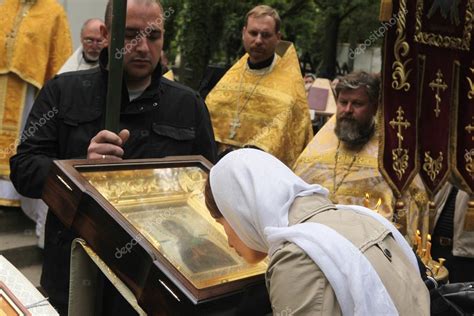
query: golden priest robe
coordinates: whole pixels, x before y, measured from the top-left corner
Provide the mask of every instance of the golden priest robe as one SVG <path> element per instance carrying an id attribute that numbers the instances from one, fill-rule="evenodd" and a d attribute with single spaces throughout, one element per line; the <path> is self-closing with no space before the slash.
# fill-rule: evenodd
<path id="1" fill-rule="evenodd" d="M 366 206 L 377 211 L 386 218 L 406 227 L 408 236 L 412 239 L 420 223 L 424 223 L 422 219 L 427 219 L 428 212 L 421 218 L 422 210 L 426 209 L 428 198 L 420 177 L 416 177 L 406 194 L 401 197 L 405 207 L 403 216 L 399 218 L 394 218 L 394 207 L 396 200 L 389 186 L 378 169 L 379 131 L 376 131 L 370 141 L 359 151 L 350 150 L 340 143 L 334 132 L 336 116 L 333 116 L 316 135 L 298 159 L 294 168 L 295 173 L 309 183 L 317 183 L 327 188 L 330 192 L 330 196 L 334 203 Z M 337 159 L 337 169 L 335 170 Z"/>
<path id="2" fill-rule="evenodd" d="M 61 5 L 55 0 L 2 0 L 0 4 L 0 11 L 2 16 L 0 20 L 0 178 L 3 184 L 11 185 L 8 180 L 9 174 L 9 159 L 16 151 L 17 144 L 29 134 L 25 133 L 20 135 L 22 128 L 22 119 L 27 116 L 29 109 L 24 106 L 31 106 L 37 89 L 41 89 L 45 82 L 54 76 L 72 52 L 71 37 L 67 17 Z M 0 205 L 18 205 L 18 201 L 10 198 L 11 194 L 5 193 L 8 189 L 1 188 L 0 193 Z M 40 128 L 41 122 L 37 122 L 36 128 Z M 47 119 L 50 113 L 45 113 Z"/>
<path id="3" fill-rule="evenodd" d="M 247 63 L 248 55 L 243 56 L 225 75 L 208 95 L 206 99 L 206 103 L 209 109 L 216 140 L 220 145 L 220 149 L 225 145 L 234 147 L 255 146 L 275 156 L 287 165 L 291 167 L 312 137 L 312 128 L 306 96 L 298 59 L 294 46 L 290 44 L 284 52 L 277 53 L 271 66 L 262 70 L 250 70 Z"/>

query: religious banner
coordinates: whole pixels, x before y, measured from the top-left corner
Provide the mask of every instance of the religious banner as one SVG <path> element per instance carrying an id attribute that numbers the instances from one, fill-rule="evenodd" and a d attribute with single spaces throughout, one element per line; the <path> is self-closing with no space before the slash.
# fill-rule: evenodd
<path id="1" fill-rule="evenodd" d="M 387 32 L 385 44 L 385 53 L 383 77 L 383 110 L 382 115 L 384 136 L 381 145 L 381 155 L 380 168 L 396 193 L 403 192 L 418 171 L 431 201 L 442 187 L 452 172 L 457 176 L 461 188 L 472 195 L 474 187 L 474 138 L 474 109 L 471 105 L 474 97 L 474 65 L 472 59 L 473 0 L 394 0 L 393 5 L 393 19 L 397 20 L 395 26 Z"/>
<path id="2" fill-rule="evenodd" d="M 420 85 L 420 139 L 420 161 L 422 165 L 420 173 L 429 193 L 433 196 L 441 189 L 450 172 L 450 159 L 449 155 L 450 137 L 450 119 L 457 104 L 457 91 L 459 91 L 460 60 L 461 56 L 469 52 L 472 24 L 472 19 L 470 15 L 472 10 L 472 1 L 443 1 L 437 0 L 433 1 L 417 0 L 415 23 L 415 40 L 418 50 Z"/>
<path id="3" fill-rule="evenodd" d="M 454 150 L 455 155 L 453 161 L 456 175 L 465 190 L 472 193 L 474 186 L 474 60 L 461 59 L 461 63 L 464 67 L 460 71 L 460 75 L 459 104 L 459 109 L 453 114 L 457 120 L 453 136 Z"/>
<path id="4" fill-rule="evenodd" d="M 414 19 L 416 6 L 413 1 L 402 0 L 393 2 L 392 16 L 382 24 L 386 30 L 382 79 L 383 84 L 382 95 L 381 125 L 382 139 L 380 143 L 379 168 L 397 197 L 401 197 L 419 171 L 419 166 L 417 157 L 418 139 L 417 110 L 416 106 L 418 98 L 417 89 L 419 79 L 416 72 L 417 66 L 417 60 L 416 51 L 412 41 L 415 31 Z M 397 209 L 402 209 L 404 205 L 399 205 Z"/>
<path id="5" fill-rule="evenodd" d="M 467 170 L 469 163 L 467 158 L 473 145 L 470 128 L 473 116 L 472 109 L 469 105 L 469 92 L 467 85 L 472 65 L 472 37 L 474 0 L 464 1 L 459 0 L 451 1 L 427 1 L 417 0 L 415 40 L 419 47 L 419 69 L 422 80 L 420 103 L 421 114 L 420 133 L 420 160 L 422 164 L 421 175 L 429 193 L 433 196 L 439 191 L 448 177 L 451 169 L 460 176 L 461 188 L 472 194 L 472 174 Z M 431 216 L 431 226 L 435 217 Z M 473 221 L 465 220 L 466 224 Z M 450 154 L 450 147 L 454 149 Z"/>
<path id="6" fill-rule="evenodd" d="M 453 114 L 454 123 L 453 124 L 452 140 L 453 146 L 452 157 L 454 174 L 462 189 L 470 194 L 471 198 L 469 203 L 464 222 L 464 231 L 474 231 L 474 162 L 473 160 L 474 156 L 474 62 L 473 58 L 474 46 L 472 39 L 474 1 L 470 0 L 467 4 L 465 15 L 461 17 L 461 23 L 464 23 L 464 32 L 462 37 L 457 41 L 461 43 L 461 52 L 456 61 L 456 82 L 458 87 L 454 95 L 455 105 L 457 105 Z"/>

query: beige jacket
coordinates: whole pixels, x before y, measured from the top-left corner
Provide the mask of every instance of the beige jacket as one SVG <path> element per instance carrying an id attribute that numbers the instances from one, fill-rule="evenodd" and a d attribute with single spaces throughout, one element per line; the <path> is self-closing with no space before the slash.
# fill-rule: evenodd
<path id="1" fill-rule="evenodd" d="M 290 211 L 289 216 L 290 225 L 303 222 L 316 222 L 330 227 L 349 240 L 364 253 L 377 272 L 391 297 L 400 315 L 429 315 L 430 308 L 429 293 L 421 278 L 390 234 L 387 228 L 375 220 L 366 216 L 353 212 L 337 211 L 326 198 L 316 196 L 297 198 Z M 310 257 L 301 249 L 293 243 L 286 243 L 278 250 L 274 254 L 270 261 L 266 276 L 267 284 L 274 315 L 341 315 L 341 310 L 332 288 L 323 273 Z M 371 291 L 369 288 L 360 290 Z"/>
<path id="2" fill-rule="evenodd" d="M 464 222 L 466 214 L 468 208 L 469 196 L 465 191 L 459 190 L 456 197 L 454 219 L 453 246 L 452 252 L 454 256 L 474 258 L 474 232 L 470 232 L 464 231 Z M 452 184 L 446 183 L 445 185 L 435 197 L 434 201 L 437 209 L 437 213 L 435 219 L 435 223 L 431 229 L 434 229 L 444 207 L 452 187 Z"/>

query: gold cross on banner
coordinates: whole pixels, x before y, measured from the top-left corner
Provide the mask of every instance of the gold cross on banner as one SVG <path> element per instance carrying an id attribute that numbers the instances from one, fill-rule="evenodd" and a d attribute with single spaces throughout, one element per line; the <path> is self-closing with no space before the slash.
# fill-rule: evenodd
<path id="1" fill-rule="evenodd" d="M 444 91 L 448 88 L 447 84 L 443 81 L 443 75 L 440 68 L 436 74 L 437 78 L 429 84 L 429 86 L 434 92 L 436 89 L 436 96 L 435 94 L 436 103 L 436 107 L 434 111 L 437 118 L 438 118 L 441 111 L 440 108 L 440 104 L 442 100 L 440 96 L 440 90 Z"/>
<path id="2" fill-rule="evenodd" d="M 403 121 L 404 119 L 403 114 L 404 116 L 404 112 L 401 105 L 397 111 L 398 116 L 397 117 L 397 121 L 393 120 L 389 122 L 390 126 L 395 129 L 398 128 L 397 135 L 397 136 L 399 143 L 398 148 L 401 149 L 404 138 L 402 134 L 402 128 L 408 129 L 411 125 L 409 121 L 407 120 Z"/>
<path id="3" fill-rule="evenodd" d="M 465 127 L 465 129 L 470 135 L 474 130 L 474 126 L 471 125 L 473 124 L 469 124 L 469 125 Z M 473 142 L 474 141 L 474 137 L 472 137 Z M 471 118 L 474 120 L 474 117 Z"/>

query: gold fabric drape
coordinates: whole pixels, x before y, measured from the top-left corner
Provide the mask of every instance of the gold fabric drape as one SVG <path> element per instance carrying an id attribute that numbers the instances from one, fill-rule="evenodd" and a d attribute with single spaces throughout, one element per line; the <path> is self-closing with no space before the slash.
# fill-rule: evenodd
<path id="1" fill-rule="evenodd" d="M 0 5 L 0 11 L 2 15 L 0 22 L 0 74 L 14 73 L 24 81 L 40 89 L 46 81 L 52 78 L 72 53 L 71 35 L 66 14 L 62 6 L 54 0 L 4 0 Z"/>
<path id="2" fill-rule="evenodd" d="M 2 15 L 0 22 L 0 178 L 8 179 L 10 171 L 9 166 L 9 158 L 16 153 L 16 147 L 20 140 L 20 130 L 23 117 L 28 85 L 41 89 L 46 81 L 52 78 L 71 54 L 72 50 L 71 36 L 66 15 L 62 6 L 53 0 L 5 0 L 0 2 L 0 11 Z M 13 200 L 0 199 L 0 205 L 15 206 L 20 202 Z"/>

